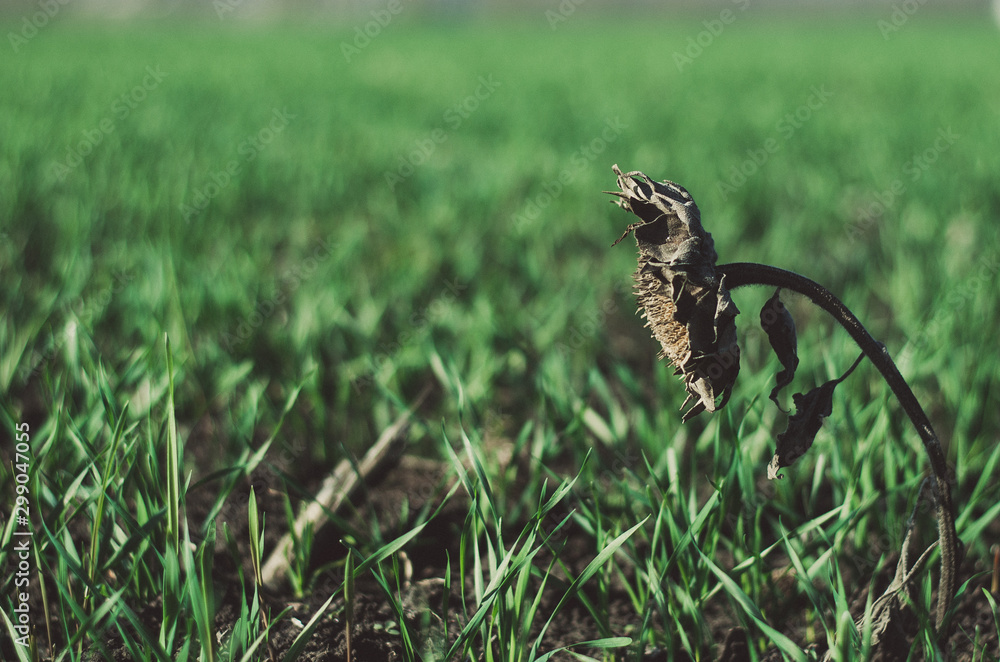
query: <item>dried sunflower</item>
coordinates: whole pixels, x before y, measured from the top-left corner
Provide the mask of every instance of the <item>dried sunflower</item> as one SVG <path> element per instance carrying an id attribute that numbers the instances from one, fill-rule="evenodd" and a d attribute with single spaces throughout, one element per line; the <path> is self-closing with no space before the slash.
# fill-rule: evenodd
<path id="1" fill-rule="evenodd" d="M 699 209 L 686 189 L 670 181 L 656 182 L 639 171 L 624 173 L 614 165 L 620 192 L 608 192 L 618 197 L 616 204 L 642 219 L 630 225 L 616 244 L 633 232 L 639 249 L 638 267 L 634 275 L 637 300 L 653 336 L 662 346 L 661 358 L 669 359 L 683 379 L 688 395 L 682 408 L 692 401 L 697 401 L 682 417 L 685 421 L 705 410 L 714 411 L 726 403 L 739 370 L 739 349 L 737 343 L 735 317 L 739 312 L 715 267 L 717 256 L 712 238 L 701 226 Z"/>
<path id="2" fill-rule="evenodd" d="M 705 410 L 714 411 L 727 402 L 740 367 L 734 317 L 739 313 L 728 290 L 755 284 L 778 288 L 761 311 L 761 325 L 783 367 L 769 396 L 780 407 L 777 394 L 793 380 L 798 363 L 795 323 L 779 298 L 782 288 L 804 295 L 835 318 L 861 349 L 861 355 L 844 374 L 804 394 L 793 394 L 795 412 L 789 416 L 787 431 L 778 435 L 776 451 L 767 469 L 768 478 L 781 478 L 780 469 L 789 466 L 808 451 L 824 419 L 831 414 L 833 389 L 853 372 L 863 358 L 868 358 L 885 379 L 921 437 L 932 469 L 942 568 L 938 589 L 936 624 L 942 637 L 947 639 L 947 615 L 956 590 L 960 555 L 945 453 L 927 417 L 884 346 L 876 341 L 847 307 L 829 291 L 807 278 L 773 266 L 750 263 L 718 264 L 712 236 L 702 228 L 699 210 L 688 191 L 672 181 L 656 182 L 640 171 L 624 173 L 615 165 L 619 192 L 611 192 L 619 206 L 639 217 L 640 221 L 630 225 L 616 243 L 633 233 L 640 251 L 635 278 L 637 299 L 664 357 L 668 358 L 683 378 L 689 395 L 684 406 L 694 398 L 698 401 L 684 414 L 684 421 Z M 930 547 L 910 570 L 903 560 L 897 578 L 875 604 L 870 619 L 867 613 L 864 621 L 874 623 L 871 642 L 874 651 L 886 632 L 910 577 L 927 557 Z"/>

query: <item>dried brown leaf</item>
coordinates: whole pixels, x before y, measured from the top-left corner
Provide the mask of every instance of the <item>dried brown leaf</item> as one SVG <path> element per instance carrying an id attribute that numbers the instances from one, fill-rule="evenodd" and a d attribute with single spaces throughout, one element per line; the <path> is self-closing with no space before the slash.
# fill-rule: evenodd
<path id="1" fill-rule="evenodd" d="M 794 394 L 793 399 L 796 409 L 795 413 L 789 419 L 787 429 L 777 437 L 777 449 L 767 468 L 768 479 L 783 478 L 778 472 L 781 468 L 789 466 L 809 450 L 822 424 L 822 419 L 832 414 L 832 398 L 835 387 L 852 373 L 864 357 L 863 353 L 841 377 L 827 382 L 805 394 Z"/>
<path id="2" fill-rule="evenodd" d="M 780 287 L 765 304 L 761 310 L 760 315 L 761 326 L 766 333 L 772 348 L 784 368 L 776 376 L 776 384 L 768 396 L 780 410 L 785 411 L 781 406 L 778 400 L 778 395 L 782 388 L 791 383 L 798 365 L 796 329 L 793 318 L 781 301 L 780 296 Z"/>

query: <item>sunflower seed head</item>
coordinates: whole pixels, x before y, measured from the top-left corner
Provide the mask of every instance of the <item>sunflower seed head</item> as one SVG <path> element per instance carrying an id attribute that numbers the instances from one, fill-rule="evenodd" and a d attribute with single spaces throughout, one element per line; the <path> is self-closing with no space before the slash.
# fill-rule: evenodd
<path id="1" fill-rule="evenodd" d="M 638 267 L 634 275 L 637 299 L 654 337 L 662 346 L 661 356 L 669 359 L 682 377 L 689 395 L 684 406 L 694 400 L 694 404 L 684 415 L 684 421 L 705 410 L 714 411 L 726 404 L 739 369 L 739 350 L 736 340 L 735 316 L 739 313 L 715 267 L 717 257 L 711 235 L 703 229 L 698 208 L 688 190 L 670 181 L 656 182 L 640 171 L 624 173 L 616 166 L 612 167 L 616 174 L 620 191 L 611 193 L 620 207 L 636 215 L 641 221 L 630 225 L 617 243 L 630 233 L 634 234 L 639 251 Z"/>

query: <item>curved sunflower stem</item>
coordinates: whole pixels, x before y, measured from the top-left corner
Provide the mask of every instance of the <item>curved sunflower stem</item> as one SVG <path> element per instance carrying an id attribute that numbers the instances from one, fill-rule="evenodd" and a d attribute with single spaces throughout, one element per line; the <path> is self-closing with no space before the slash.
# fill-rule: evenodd
<path id="1" fill-rule="evenodd" d="M 958 544 L 946 459 L 941 444 L 921 406 L 891 358 L 884 345 L 875 340 L 854 314 L 838 298 L 816 282 L 793 272 L 767 265 L 751 263 L 733 263 L 717 266 L 717 273 L 725 278 L 725 285 L 731 290 L 744 286 L 757 285 L 780 287 L 802 294 L 826 311 L 845 328 L 864 354 L 879 371 L 897 398 L 919 434 L 930 462 L 935 481 L 937 520 L 942 563 L 936 613 L 936 626 L 940 632 L 955 592 L 957 582 Z"/>

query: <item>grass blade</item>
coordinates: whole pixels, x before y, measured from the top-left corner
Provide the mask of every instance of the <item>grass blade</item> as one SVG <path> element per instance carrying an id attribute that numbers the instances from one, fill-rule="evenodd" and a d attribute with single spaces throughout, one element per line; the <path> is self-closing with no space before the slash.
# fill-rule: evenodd
<path id="1" fill-rule="evenodd" d="M 766 623 L 762 614 L 756 605 L 739 586 L 739 585 L 702 552 L 698 550 L 699 554 L 706 565 L 719 580 L 729 596 L 736 601 L 755 622 L 758 627 L 767 635 L 782 652 L 796 662 L 806 662 L 807 656 L 792 640 Z"/>
<path id="2" fill-rule="evenodd" d="M 178 437 L 175 413 L 175 399 L 174 368 L 169 336 L 165 335 L 164 339 L 166 355 L 168 378 L 167 422 L 166 455 L 166 494 L 167 516 L 167 533 L 168 539 L 172 544 L 173 549 L 178 549 L 180 536 L 180 517 L 181 499 L 180 495 L 181 449 Z"/>
<path id="3" fill-rule="evenodd" d="M 542 628 L 532 648 L 532 656 L 536 653 L 544 635 L 551 624 L 554 617 L 568 600 L 574 596 L 587 581 L 612 557 L 626 540 L 647 521 L 648 517 L 646 517 L 610 542 L 588 565 L 581 574 L 576 577 L 559 601 L 551 613 L 548 619 Z"/>

